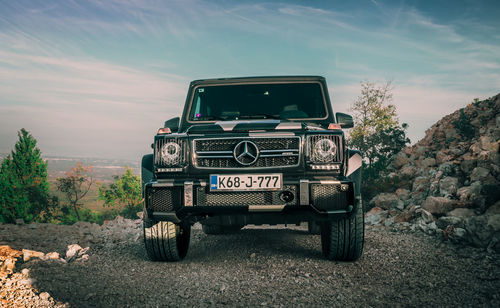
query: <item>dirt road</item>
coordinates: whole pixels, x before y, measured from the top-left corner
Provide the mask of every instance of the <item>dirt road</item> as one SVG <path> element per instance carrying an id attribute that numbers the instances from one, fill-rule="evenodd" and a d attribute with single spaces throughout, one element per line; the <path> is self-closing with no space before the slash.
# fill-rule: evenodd
<path id="1" fill-rule="evenodd" d="M 140 307 L 257 306 L 304 306 L 383 306 L 392 305 L 415 306 L 500 306 L 500 257 L 469 247 L 457 247 L 424 235 L 395 233 L 384 229 L 367 229 L 365 251 L 360 261 L 352 263 L 338 263 L 325 260 L 320 252 L 320 237 L 308 234 L 305 227 L 275 227 L 270 229 L 246 228 L 236 234 L 224 235 L 205 235 L 198 226 L 193 231 L 190 249 L 186 260 L 176 263 L 160 263 L 148 261 L 144 253 L 142 240 L 91 245 L 89 261 L 63 264 L 59 262 L 32 261 L 22 264 L 19 269 L 29 268 L 34 288 L 48 292 L 57 301 L 69 303 L 71 307 Z M 48 244 L 39 230 L 27 228 L 16 238 L 7 239 L 7 232 L 0 232 L 0 243 L 6 243 L 17 249 L 26 248 L 44 251 L 57 250 L 63 255 L 66 245 L 78 238 L 79 231 L 68 227 L 51 227 L 52 238 Z"/>

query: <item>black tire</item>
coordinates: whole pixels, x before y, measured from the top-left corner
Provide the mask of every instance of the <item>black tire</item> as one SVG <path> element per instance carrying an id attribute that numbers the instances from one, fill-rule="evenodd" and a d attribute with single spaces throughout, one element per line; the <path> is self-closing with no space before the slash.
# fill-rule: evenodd
<path id="1" fill-rule="evenodd" d="M 354 261 L 359 259 L 362 255 L 364 240 L 364 216 L 361 202 L 359 202 L 354 213 L 348 218 L 323 223 L 321 226 L 321 235 L 322 249 L 323 253 L 328 260 L 347 261 Z"/>
<path id="2" fill-rule="evenodd" d="M 202 229 L 205 234 L 210 235 L 218 235 L 232 233 L 239 231 L 240 229 L 244 227 L 240 225 L 210 225 L 202 224 Z"/>
<path id="3" fill-rule="evenodd" d="M 189 246 L 191 226 L 185 226 L 166 221 L 154 222 L 148 219 L 143 220 L 144 240 L 146 251 L 149 258 L 154 261 L 166 261 L 170 262 L 182 260 L 187 254 Z"/>
<path id="4" fill-rule="evenodd" d="M 321 232 L 321 228 L 319 224 L 317 222 L 313 221 L 309 221 L 308 224 L 308 232 L 311 234 L 315 235 L 319 235 Z"/>

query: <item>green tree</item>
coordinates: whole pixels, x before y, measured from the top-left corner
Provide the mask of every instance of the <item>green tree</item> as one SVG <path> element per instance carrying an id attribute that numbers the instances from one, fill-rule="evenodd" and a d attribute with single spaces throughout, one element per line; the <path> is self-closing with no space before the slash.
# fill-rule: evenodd
<path id="1" fill-rule="evenodd" d="M 42 220 L 44 215 L 47 216 L 54 204 L 54 199 L 49 196 L 49 184 L 47 180 L 47 163 L 42 160 L 40 151 L 36 144 L 36 140 L 28 131 L 23 128 L 18 133 L 18 140 L 13 151 L 2 161 L 0 175 L 0 222 L 13 223 L 17 219 L 21 218 L 28 223 L 35 220 Z"/>
<path id="2" fill-rule="evenodd" d="M 391 104 L 393 97 L 392 93 L 391 82 L 388 82 L 380 86 L 369 82 L 361 82 L 361 94 L 353 104 L 352 109 L 354 116 L 355 125 L 350 133 L 350 145 L 360 150 L 364 156 L 362 192 L 364 200 L 369 200 L 376 192 L 373 188 L 380 177 L 382 172 L 385 171 L 391 158 L 401 150 L 410 141 L 406 136 L 406 130 L 408 126 L 406 123 L 400 124 L 396 112 L 395 106 Z"/>
<path id="3" fill-rule="evenodd" d="M 119 206 L 123 207 L 122 214 L 129 218 L 134 218 L 137 211 L 139 212 L 142 204 L 141 181 L 139 177 L 133 174 L 132 170 L 128 167 L 125 167 L 125 172 L 120 176 L 114 176 L 115 182 L 107 186 L 99 186 L 99 199 L 104 201 L 104 206 Z"/>
<path id="4" fill-rule="evenodd" d="M 80 162 L 73 168 L 70 171 L 66 172 L 66 176 L 57 178 L 57 188 L 64 194 L 69 206 L 75 214 L 78 220 L 82 220 L 79 213 L 82 205 L 81 201 L 88 193 L 93 183 L 93 170 L 91 165 L 85 166 Z M 68 208 L 64 205 L 62 209 L 64 215 L 69 213 Z"/>

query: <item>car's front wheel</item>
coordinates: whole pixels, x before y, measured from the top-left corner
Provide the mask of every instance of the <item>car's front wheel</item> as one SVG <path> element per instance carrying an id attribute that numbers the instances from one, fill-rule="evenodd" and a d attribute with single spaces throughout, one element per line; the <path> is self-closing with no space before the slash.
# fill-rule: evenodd
<path id="1" fill-rule="evenodd" d="M 364 243 L 364 218 L 362 206 L 360 201 L 355 211 L 350 217 L 338 220 L 326 222 L 321 224 L 321 233 L 322 251 L 326 258 L 330 260 L 347 261 L 355 261 L 361 257 Z"/>
<path id="2" fill-rule="evenodd" d="M 189 247 L 191 226 L 187 225 L 176 224 L 172 222 L 163 221 L 155 222 L 146 218 L 143 222 L 144 240 L 146 251 L 149 258 L 154 261 L 169 261 L 169 262 L 182 260 L 186 256 Z"/>

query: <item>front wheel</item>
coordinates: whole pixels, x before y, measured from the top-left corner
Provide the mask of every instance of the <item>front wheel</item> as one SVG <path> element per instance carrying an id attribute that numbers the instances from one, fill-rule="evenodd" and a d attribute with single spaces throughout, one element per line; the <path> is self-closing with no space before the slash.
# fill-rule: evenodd
<path id="1" fill-rule="evenodd" d="M 321 233 L 322 251 L 326 258 L 330 260 L 345 261 L 354 261 L 359 259 L 362 255 L 364 240 L 364 216 L 361 202 L 360 201 L 354 213 L 350 217 L 338 220 L 326 222 L 321 224 Z"/>
<path id="2" fill-rule="evenodd" d="M 146 219 L 143 222 L 144 240 L 146 251 L 149 258 L 154 261 L 167 261 L 169 262 L 182 260 L 186 256 L 189 247 L 191 226 L 176 224 L 172 222 L 162 221 L 156 222 Z"/>

